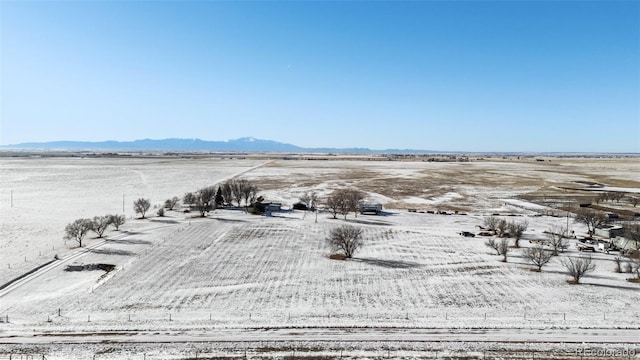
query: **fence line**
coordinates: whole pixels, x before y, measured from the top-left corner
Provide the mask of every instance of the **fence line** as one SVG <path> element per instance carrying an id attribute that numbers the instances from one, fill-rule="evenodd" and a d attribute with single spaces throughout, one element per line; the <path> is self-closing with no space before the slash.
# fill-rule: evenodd
<path id="1" fill-rule="evenodd" d="M 67 312 L 63 309 L 55 309 L 46 313 L 25 315 L 8 313 L 0 314 L 0 323 L 21 325 L 54 324 L 86 324 L 90 326 L 105 324 L 133 325 L 142 323 L 169 324 L 174 323 L 219 326 L 232 325 L 236 326 L 295 327 L 333 326 L 348 327 L 357 327 L 378 326 L 454 328 L 477 327 L 511 328 L 533 326 L 614 327 L 637 326 L 637 320 L 640 316 L 640 312 L 538 312 L 530 310 L 518 312 L 503 312 L 495 310 L 484 312 L 439 311 L 435 313 L 431 311 L 379 312 L 359 312 L 355 313 L 279 311 L 275 312 L 213 311 L 203 310 L 158 312 L 152 311 L 126 312 Z"/>
<path id="2" fill-rule="evenodd" d="M 266 346 L 255 346 L 249 347 L 194 349 L 186 351 L 174 351 L 166 347 L 161 350 L 150 350 L 146 352 L 132 352 L 130 348 L 123 347 L 120 355 L 117 349 L 107 352 L 99 352 L 87 351 L 67 359 L 105 360 L 123 358 L 144 360 L 167 359 L 183 360 L 225 358 L 238 359 L 258 359 L 273 358 L 290 360 L 295 359 L 354 359 L 363 358 L 386 359 L 448 359 L 487 360 L 507 359 L 514 360 L 545 360 L 549 359 L 586 360 L 600 359 L 615 360 L 639 359 L 636 349 L 589 349 L 579 348 L 559 350 L 544 350 L 532 349 L 510 350 L 506 349 L 494 350 L 485 350 L 407 349 L 396 348 L 360 349 L 344 349 L 328 346 L 324 348 L 292 345 L 288 347 L 277 348 Z M 54 352 L 47 354 L 0 354 L 0 360 L 47 360 L 51 358 L 59 358 Z M 122 344 L 109 344 L 114 348 L 118 348 Z"/>

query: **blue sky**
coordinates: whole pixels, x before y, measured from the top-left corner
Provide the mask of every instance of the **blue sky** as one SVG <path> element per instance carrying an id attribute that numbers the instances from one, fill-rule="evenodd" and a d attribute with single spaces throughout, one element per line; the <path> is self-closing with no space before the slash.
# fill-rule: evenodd
<path id="1" fill-rule="evenodd" d="M 640 152 L 640 1 L 536 1 L 292 2 L 88 2 L 47 2 L 1 1 L 1 113 L 0 144 L 62 140 L 90 141 L 177 138 L 224 140 L 250 136 L 308 147 L 352 147 L 482 151 Z"/>

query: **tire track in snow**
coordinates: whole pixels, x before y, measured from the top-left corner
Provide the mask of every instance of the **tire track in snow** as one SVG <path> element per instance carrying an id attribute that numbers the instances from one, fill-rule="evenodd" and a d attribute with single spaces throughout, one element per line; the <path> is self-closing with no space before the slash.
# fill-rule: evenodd
<path id="1" fill-rule="evenodd" d="M 133 234 L 125 233 L 111 238 L 107 238 L 97 243 L 87 247 L 81 248 L 71 254 L 56 261 L 12 283 L 0 291 L 0 298 L 3 297 L 22 286 L 36 279 L 52 270 L 81 257 L 109 243 L 110 240 L 120 240 L 129 236 L 133 236 Z M 149 228 L 140 229 L 145 231 L 149 230 L 150 231 L 169 226 L 170 225 L 162 225 Z"/>

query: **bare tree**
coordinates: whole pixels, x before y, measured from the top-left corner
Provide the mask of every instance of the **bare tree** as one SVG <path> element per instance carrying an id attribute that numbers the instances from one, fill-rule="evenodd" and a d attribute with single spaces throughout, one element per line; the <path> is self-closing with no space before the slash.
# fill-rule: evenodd
<path id="1" fill-rule="evenodd" d="M 529 224 L 525 221 L 521 223 L 517 223 L 513 221 L 508 223 L 508 231 L 510 235 L 514 238 L 514 247 L 519 248 L 519 241 L 523 234 L 527 229 Z"/>
<path id="2" fill-rule="evenodd" d="M 173 210 L 178 204 L 180 200 L 177 196 L 174 196 L 174 197 L 165 201 L 164 207 L 169 210 Z"/>
<path id="3" fill-rule="evenodd" d="M 311 209 L 315 209 L 317 206 L 318 198 L 318 194 L 314 191 L 313 190 L 310 194 L 310 202 L 308 205 Z"/>
<path id="4" fill-rule="evenodd" d="M 615 264 L 614 272 L 618 273 L 622 273 L 622 259 L 620 256 L 616 256 L 614 260 Z"/>
<path id="5" fill-rule="evenodd" d="M 191 208 L 194 206 L 197 200 L 195 194 L 191 192 L 187 192 L 183 197 L 183 204 L 188 207 Z"/>
<path id="6" fill-rule="evenodd" d="M 141 214 L 141 218 L 144 219 L 146 213 L 149 209 L 151 205 L 150 201 L 148 199 L 140 198 L 134 201 L 134 210 L 136 214 L 140 213 Z"/>
<path id="7" fill-rule="evenodd" d="M 194 200 L 193 207 L 199 212 L 201 217 L 205 217 L 206 212 L 213 210 L 215 207 L 215 202 L 216 190 L 215 186 L 210 186 L 200 189 L 194 196 Z"/>
<path id="8" fill-rule="evenodd" d="M 499 250 L 500 255 L 503 255 L 503 262 L 507 262 L 507 255 L 510 249 L 508 239 L 501 239 L 499 243 L 498 252 Z"/>
<path id="9" fill-rule="evenodd" d="M 508 224 L 506 220 L 502 219 L 500 219 L 497 224 L 496 229 L 497 234 L 499 237 L 503 237 L 506 236 L 508 228 Z"/>
<path id="10" fill-rule="evenodd" d="M 120 226 L 124 224 L 126 220 L 125 216 L 120 214 L 117 214 L 113 215 L 109 215 L 109 220 L 110 224 L 114 226 L 115 230 L 118 231 Z"/>
<path id="11" fill-rule="evenodd" d="M 338 210 L 341 215 L 343 215 L 345 220 L 346 220 L 348 214 L 352 209 L 353 208 L 350 202 L 349 195 L 347 190 L 339 190 L 338 193 L 339 198 L 340 197 Z"/>
<path id="12" fill-rule="evenodd" d="M 233 197 L 233 190 L 231 186 L 231 181 L 226 181 L 221 187 L 221 194 L 223 198 L 225 203 L 230 204 L 231 204 Z"/>
<path id="13" fill-rule="evenodd" d="M 164 217 L 165 213 L 165 209 L 164 207 L 160 207 L 156 212 L 157 216 L 162 217 Z"/>
<path id="14" fill-rule="evenodd" d="M 327 241 L 333 251 L 341 251 L 347 258 L 351 258 L 356 251 L 363 246 L 364 243 L 362 239 L 362 228 L 346 225 L 342 226 L 338 227 L 331 230 Z"/>
<path id="15" fill-rule="evenodd" d="M 579 284 L 581 279 L 586 273 L 591 272 L 595 270 L 595 264 L 592 263 L 592 256 L 582 257 L 575 258 L 571 257 L 567 257 L 561 261 L 563 265 L 567 268 L 569 275 L 573 278 L 572 283 L 575 284 Z"/>
<path id="16" fill-rule="evenodd" d="M 258 189 L 256 185 L 247 180 L 242 179 L 241 187 L 242 195 L 244 199 L 245 203 L 245 206 L 249 206 L 251 200 L 256 198 L 257 193 Z"/>
<path id="17" fill-rule="evenodd" d="M 500 255 L 499 246 L 499 242 L 497 242 L 495 238 L 488 238 L 484 245 L 496 251 L 497 255 Z"/>
<path id="18" fill-rule="evenodd" d="M 558 253 L 558 249 L 564 251 L 568 246 L 568 241 L 567 236 L 568 232 L 566 227 L 556 227 L 546 232 L 548 239 L 547 243 L 552 249 L 552 255 L 557 257 Z"/>
<path id="19" fill-rule="evenodd" d="M 310 192 L 306 192 L 301 195 L 298 200 L 302 203 L 307 206 L 308 209 L 313 209 L 317 206 L 318 196 L 316 192 L 312 191 Z"/>
<path id="20" fill-rule="evenodd" d="M 247 180 L 241 179 L 233 179 L 229 181 L 232 192 L 232 196 L 233 198 L 236 202 L 238 207 L 240 207 L 243 196 L 244 184 L 243 182 Z"/>
<path id="21" fill-rule="evenodd" d="M 552 253 L 546 250 L 541 246 L 536 246 L 534 247 L 525 249 L 523 252 L 524 256 L 537 267 L 537 271 L 540 272 L 543 266 L 550 262 L 552 257 Z"/>
<path id="22" fill-rule="evenodd" d="M 82 242 L 87 233 L 92 229 L 92 219 L 77 219 L 72 223 L 68 224 L 65 228 L 65 239 L 73 240 L 77 242 L 81 248 L 82 246 Z"/>
<path id="23" fill-rule="evenodd" d="M 636 207 L 640 201 L 640 197 L 630 197 L 630 203 L 634 206 L 632 207 Z"/>
<path id="24" fill-rule="evenodd" d="M 363 192 L 356 189 L 350 189 L 345 191 L 345 200 L 350 210 L 354 212 L 354 216 L 356 217 L 359 210 L 359 206 L 360 202 L 364 199 L 365 194 Z"/>
<path id="25" fill-rule="evenodd" d="M 618 203 L 623 199 L 625 198 L 625 193 L 623 192 L 613 192 L 611 198 L 612 196 L 612 200 L 614 200 Z"/>
<path id="26" fill-rule="evenodd" d="M 507 239 L 501 239 L 498 241 L 494 238 L 489 238 L 485 243 L 485 245 L 495 250 L 498 256 L 499 255 L 503 255 L 503 262 L 507 262 L 507 255 L 510 249 L 509 244 Z"/>
<path id="27" fill-rule="evenodd" d="M 485 217 L 483 221 L 483 224 L 486 229 L 491 231 L 495 231 L 500 220 L 500 219 L 494 216 L 487 216 L 489 217 Z"/>
<path id="28" fill-rule="evenodd" d="M 337 219 L 337 215 L 341 206 L 342 199 L 338 192 L 334 190 L 328 197 L 326 201 L 326 205 L 329 209 L 334 219 Z"/>
<path id="29" fill-rule="evenodd" d="M 104 215 L 106 216 L 95 216 L 91 221 L 91 230 L 97 234 L 98 238 L 102 238 L 104 233 L 111 222 L 111 219 L 109 215 Z"/>
<path id="30" fill-rule="evenodd" d="M 298 200 L 308 208 L 310 207 L 311 200 L 311 196 L 309 192 L 306 192 L 300 196 Z"/>
<path id="31" fill-rule="evenodd" d="M 595 228 L 606 223 L 607 219 L 605 215 L 599 212 L 583 208 L 576 210 L 574 221 L 585 224 L 588 228 L 588 232 L 591 237 L 595 233 Z"/>

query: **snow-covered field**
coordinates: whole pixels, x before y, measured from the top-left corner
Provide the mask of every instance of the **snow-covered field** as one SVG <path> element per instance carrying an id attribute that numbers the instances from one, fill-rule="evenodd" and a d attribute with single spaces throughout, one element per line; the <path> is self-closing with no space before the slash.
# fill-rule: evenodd
<path id="1" fill-rule="evenodd" d="M 521 245 L 531 246 L 528 240 L 544 239 L 543 231 L 566 224 L 567 218 L 538 216 L 539 206 L 516 198 L 518 194 L 546 184 L 593 180 L 586 173 L 568 172 L 564 166 L 504 161 L 468 163 L 182 159 L 1 159 L 0 284 L 52 259 L 56 253 L 61 258 L 0 292 L 0 353 L 46 353 L 47 359 L 120 358 L 183 358 L 194 349 L 217 356 L 243 356 L 242 350 L 248 348 L 250 357 L 285 357 L 297 349 L 332 358 L 347 349 L 346 356 L 361 358 L 433 358 L 434 351 L 457 352 L 477 359 L 492 353 L 498 358 L 531 358 L 531 351 L 576 353 L 576 348 L 640 351 L 640 284 L 626 281 L 632 275 L 614 273 L 614 254 L 595 253 L 596 271 L 585 276 L 582 285 L 570 285 L 560 258 L 582 256 L 574 244 L 539 273 L 532 272 L 520 249 L 513 249 L 506 264 L 485 246 L 483 237 L 467 238 L 457 234 L 461 231 L 475 231 L 485 215 L 498 211 L 508 219 L 530 223 Z M 337 187 L 354 186 L 367 191 L 371 199 L 385 203 L 385 215 L 333 219 L 328 213 L 280 212 L 271 217 L 249 215 L 240 210 L 218 209 L 202 220 L 175 210 L 163 218 L 133 219 L 131 202 L 138 197 L 150 197 L 154 204 L 237 175 L 256 181 L 267 199 L 292 204 L 303 191 L 313 190 L 324 196 Z M 78 249 L 62 240 L 64 226 L 75 218 L 122 212 L 122 193 L 128 221 L 119 232 L 109 231 L 106 239 L 89 239 L 86 248 Z M 331 228 L 346 223 L 362 227 L 366 244 L 353 260 L 333 261 L 324 240 Z M 464 209 L 465 215 L 410 213 L 402 206 L 432 209 L 442 206 Z M 65 271 L 66 265 L 115 264 L 114 271 Z M 637 174 L 627 174 L 623 165 L 609 176 L 629 184 Z M 586 232 L 582 225 L 570 222 L 569 226 L 579 234 Z"/>

